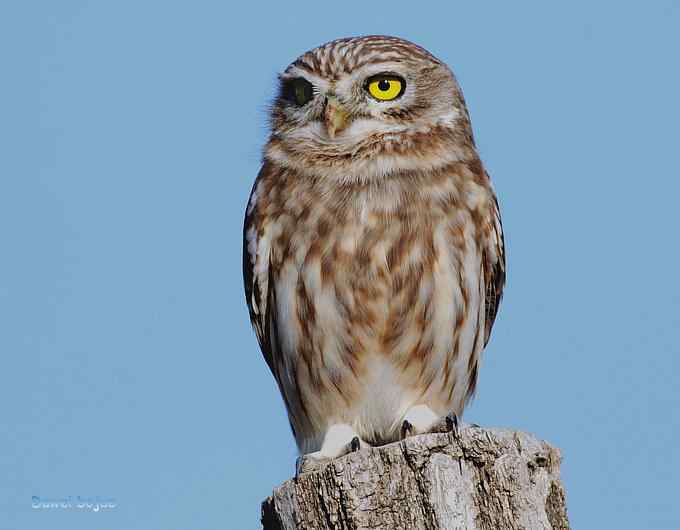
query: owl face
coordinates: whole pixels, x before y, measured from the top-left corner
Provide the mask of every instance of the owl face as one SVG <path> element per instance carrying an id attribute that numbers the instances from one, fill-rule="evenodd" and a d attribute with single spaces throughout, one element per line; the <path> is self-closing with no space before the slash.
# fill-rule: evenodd
<path id="1" fill-rule="evenodd" d="M 436 133 L 440 139 L 469 134 L 469 123 L 462 95 L 454 77 L 448 67 L 418 45 L 394 37 L 371 36 L 336 40 L 303 54 L 281 74 L 279 94 L 273 106 L 271 118 L 272 135 L 264 156 L 306 172 L 332 176 L 336 173 L 343 178 L 370 178 L 413 166 L 413 160 L 403 160 L 404 148 Z M 430 147 L 439 153 L 442 146 L 435 142 L 421 153 L 421 161 L 427 164 L 427 152 Z"/>

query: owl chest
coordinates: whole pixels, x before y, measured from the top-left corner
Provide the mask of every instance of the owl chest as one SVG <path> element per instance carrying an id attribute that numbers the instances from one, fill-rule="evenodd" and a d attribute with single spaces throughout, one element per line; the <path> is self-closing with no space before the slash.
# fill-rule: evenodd
<path id="1" fill-rule="evenodd" d="M 433 264 L 435 256 L 433 233 L 427 234 L 427 227 L 394 219 L 386 219 L 378 215 L 363 215 L 359 213 L 339 219 L 318 218 L 303 222 L 290 223 L 285 231 L 288 235 L 278 241 L 272 251 L 277 268 L 291 282 L 295 283 L 298 292 L 316 298 L 326 291 L 333 291 L 337 297 L 346 292 L 341 302 L 352 305 L 390 296 L 394 288 L 402 288 L 401 282 L 411 279 L 415 281 L 426 272 L 426 267 Z"/>
<path id="2" fill-rule="evenodd" d="M 479 264 L 466 257 L 465 229 L 457 230 L 446 212 L 429 211 L 425 214 L 416 207 L 394 216 L 358 210 L 340 218 L 330 219 L 324 215 L 312 216 L 302 222 L 289 216 L 272 250 L 277 306 L 280 322 L 288 322 L 280 332 L 285 335 L 291 352 L 308 349 L 310 358 L 321 355 L 326 365 L 342 364 L 368 350 L 387 355 L 406 364 L 414 351 L 451 350 L 452 331 L 462 319 L 461 313 L 476 310 L 469 304 L 476 298 L 470 291 L 475 288 L 474 272 Z M 473 244 L 474 237 L 469 234 L 467 244 Z"/>

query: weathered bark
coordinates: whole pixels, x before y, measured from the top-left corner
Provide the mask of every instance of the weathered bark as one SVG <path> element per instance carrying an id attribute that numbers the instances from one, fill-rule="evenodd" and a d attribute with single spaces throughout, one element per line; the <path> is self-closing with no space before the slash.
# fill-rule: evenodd
<path id="1" fill-rule="evenodd" d="M 301 476 L 297 481 L 288 479 L 262 504 L 262 523 L 265 530 L 435 529 L 498 530 L 510 529 L 539 530 L 569 530 L 564 491 L 559 475 L 560 455 L 558 450 L 528 434 L 506 430 L 466 427 L 458 433 L 428 434 L 408 438 L 404 441 L 357 452 L 333 461 L 320 471 Z"/>

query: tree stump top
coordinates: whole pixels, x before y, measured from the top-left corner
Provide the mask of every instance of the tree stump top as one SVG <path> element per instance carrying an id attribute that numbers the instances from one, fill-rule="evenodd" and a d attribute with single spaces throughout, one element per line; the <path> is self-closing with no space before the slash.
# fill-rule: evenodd
<path id="1" fill-rule="evenodd" d="M 559 474 L 560 454 L 557 449 L 530 434 L 503 429 L 485 429 L 469 426 L 456 433 L 425 434 L 380 447 L 367 449 L 333 460 L 322 470 L 283 482 L 262 505 L 262 522 L 264 530 L 350 530 L 435 529 L 486 530 L 512 529 L 539 530 L 569 530 L 564 491 Z"/>

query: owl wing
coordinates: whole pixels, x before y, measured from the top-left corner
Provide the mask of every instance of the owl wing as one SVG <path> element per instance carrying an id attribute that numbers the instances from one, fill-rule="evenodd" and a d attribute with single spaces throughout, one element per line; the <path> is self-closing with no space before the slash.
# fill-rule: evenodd
<path id="1" fill-rule="evenodd" d="M 484 346 L 488 343 L 492 327 L 494 323 L 502 297 L 506 273 L 504 238 L 498 202 L 494 193 L 493 198 L 492 218 L 490 235 L 482 256 L 482 267 L 485 289 L 485 335 Z"/>
<path id="2" fill-rule="evenodd" d="M 263 245 L 262 236 L 264 229 L 257 191 L 260 182 L 267 169 L 265 164 L 261 170 L 251 191 L 244 221 L 243 238 L 243 274 L 245 295 L 251 322 L 266 361 L 274 374 L 273 356 L 274 352 L 272 336 L 276 336 L 275 324 L 272 320 L 271 308 L 275 306 L 273 283 L 271 278 L 272 270 L 268 248 Z"/>

